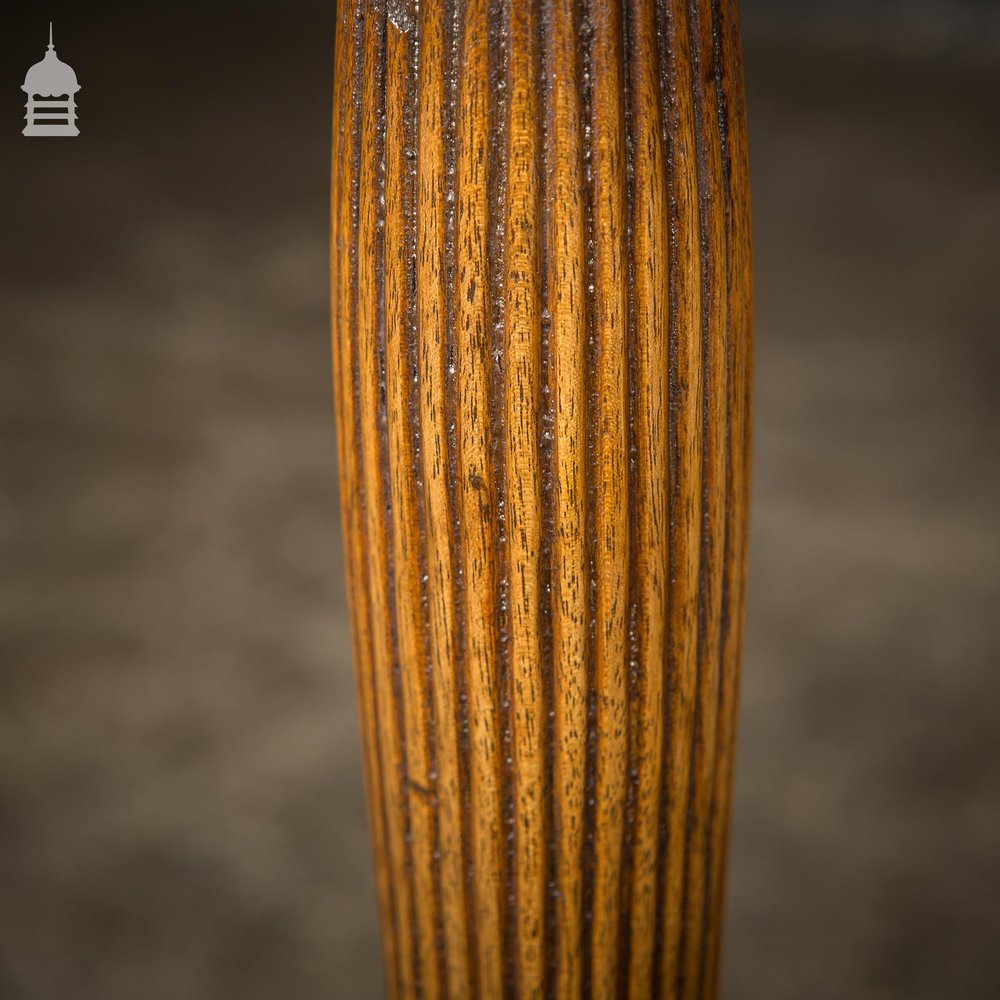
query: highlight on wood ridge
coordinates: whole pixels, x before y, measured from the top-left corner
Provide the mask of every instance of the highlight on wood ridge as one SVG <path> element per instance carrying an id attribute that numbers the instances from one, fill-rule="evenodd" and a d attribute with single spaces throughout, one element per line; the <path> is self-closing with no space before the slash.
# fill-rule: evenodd
<path id="1" fill-rule="evenodd" d="M 734 0 L 347 0 L 338 12 L 334 75 L 331 279 L 334 382 L 343 525 L 364 760 L 388 993 L 394 997 L 711 997 L 716 995 L 746 565 L 751 346 L 749 202 L 741 53 Z"/>

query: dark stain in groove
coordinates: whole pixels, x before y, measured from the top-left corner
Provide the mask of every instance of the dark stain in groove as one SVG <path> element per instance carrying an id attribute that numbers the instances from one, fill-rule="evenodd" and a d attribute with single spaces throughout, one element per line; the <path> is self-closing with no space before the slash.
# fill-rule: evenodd
<path id="1" fill-rule="evenodd" d="M 674 537 L 678 526 L 679 480 L 679 444 L 677 424 L 677 411 L 680 389 L 678 374 L 678 312 L 677 308 L 678 268 L 678 180 L 674 148 L 679 130 L 677 103 L 676 27 L 666 0 L 658 0 L 655 7 L 658 79 L 661 107 L 661 130 L 668 213 L 667 280 L 668 319 L 667 344 L 668 372 L 667 442 L 668 504 L 668 571 L 663 660 L 662 712 L 663 726 L 661 750 L 657 860 L 656 867 L 656 898 L 654 910 L 654 949 L 651 986 L 654 997 L 662 992 L 663 959 L 662 946 L 665 929 L 667 854 L 669 843 L 670 774 L 674 695 L 678 665 L 673 647 L 671 600 L 676 579 Z"/>
<path id="2" fill-rule="evenodd" d="M 584 464 L 584 530 L 587 571 L 586 592 L 587 624 L 585 653 L 586 659 L 586 728 L 582 860 L 583 885 L 582 902 L 583 908 L 581 954 L 583 995 L 590 996 L 593 990 L 593 913 L 596 867 L 596 774 L 598 745 L 596 679 L 596 608 L 597 570 L 596 558 L 597 434 L 601 422 L 587 419 Z M 592 90 L 592 48 L 594 34 L 589 0 L 576 0 L 575 17 L 577 27 L 576 50 L 576 85 L 580 95 L 581 169 L 583 181 L 584 233 L 584 326 L 585 332 L 583 386 L 584 405 L 587 412 L 600 412 L 602 401 L 594 388 L 598 358 L 595 313 L 596 264 L 595 259 Z"/>
<path id="3" fill-rule="evenodd" d="M 489 194 L 488 198 L 487 245 L 489 300 L 491 331 L 491 360 L 489 386 L 491 425 L 491 449 L 494 464 L 497 518 L 496 547 L 496 617 L 497 711 L 500 733 L 497 764 L 501 798 L 500 835 L 503 839 L 501 892 L 505 895 L 500 901 L 503 978 L 504 993 L 510 995 L 515 967 L 516 929 L 505 904 L 516 889 L 513 877 L 512 807 L 513 803 L 512 768 L 503 762 L 512 755 L 509 702 L 508 590 L 509 584 L 506 551 L 506 459 L 505 408 L 506 402 L 505 310 L 506 221 L 509 114 L 508 101 L 509 70 L 507 48 L 509 33 L 509 9 L 505 0 L 490 0 L 488 19 L 488 76 L 493 100 L 490 106 L 490 134 L 488 146 Z"/>
<path id="4" fill-rule="evenodd" d="M 545 830 L 548 837 L 545 862 L 546 877 L 542 937 L 544 964 L 543 995 L 552 996 L 555 992 L 557 845 L 555 822 L 555 798 L 554 655 L 552 629 L 552 556 L 555 532 L 555 492 L 556 474 L 553 446 L 554 419 L 551 353 L 551 320 L 548 301 L 548 165 L 550 158 L 549 137 L 551 102 L 545 70 L 547 45 L 546 16 L 547 6 L 542 4 L 536 19 L 536 60 L 535 73 L 538 90 L 537 140 L 536 144 L 538 181 L 537 202 L 540 308 L 540 334 L 539 377 L 542 395 L 538 429 L 538 466 L 541 478 L 540 543 L 538 566 L 539 615 L 538 620 L 542 694 L 545 716 L 540 722 L 544 750 Z"/>
<path id="5" fill-rule="evenodd" d="M 513 764 L 514 756 L 512 724 L 512 711 L 514 679 L 510 651 L 510 571 L 507 508 L 508 503 L 506 469 L 507 461 L 506 401 L 509 390 L 509 360 L 506 353 L 507 297 L 506 249 L 511 157 L 511 76 L 510 59 L 511 7 L 520 0 L 502 0 L 502 42 L 499 47 L 499 74 L 494 89 L 497 120 L 500 130 L 490 152 L 502 161 L 502 171 L 497 164 L 497 180 L 503 184 L 496 201 L 498 216 L 495 231 L 500 251 L 496 257 L 500 296 L 498 371 L 499 454 L 497 461 L 497 500 L 499 515 L 498 564 L 498 706 L 501 734 L 500 760 L 501 826 L 504 848 L 501 910 L 503 993 L 508 998 L 516 997 L 518 990 L 518 897 L 516 843 L 516 775 Z"/>
<path id="6" fill-rule="evenodd" d="M 363 552 L 370 552 L 367 524 L 367 495 L 365 487 L 360 390 L 360 336 L 358 318 L 358 280 L 360 228 L 360 195 L 362 116 L 362 83 L 364 75 L 364 46 L 366 7 L 364 0 L 358 0 L 355 10 L 353 39 L 353 77 L 351 91 L 351 131 L 352 137 L 351 190 L 351 216 L 352 240 L 349 254 L 350 272 L 350 323 L 352 404 L 355 416 L 354 439 L 355 462 L 358 472 L 356 484 Z M 375 756 L 380 786 L 385 787 L 386 763 L 383 759 L 378 691 L 374 676 L 377 666 L 372 658 L 373 676 L 368 679 L 373 697 L 373 716 Z M 367 620 L 364 624 L 367 630 L 369 649 L 374 650 L 371 602 L 371 580 L 368 559 L 361 559 L 361 590 L 367 595 Z M 394 942 L 398 941 L 399 933 L 397 914 L 396 886 L 390 874 L 386 879 L 389 895 L 389 914 L 384 917 L 390 923 L 386 935 Z M 382 827 L 388 839 L 387 799 L 384 793 L 378 805 L 382 815 Z M 394 974 L 397 982 L 403 982 L 403 971 L 400 966 L 399 948 L 392 948 L 397 964 Z"/>
<path id="7" fill-rule="evenodd" d="M 624 197 L 626 308 L 626 397 L 628 417 L 627 426 L 627 475 L 628 535 L 626 645 L 626 696 L 631 724 L 627 742 L 625 819 L 622 829 L 619 938 L 618 949 L 619 962 L 617 986 L 619 996 L 628 997 L 630 976 L 632 881 L 635 823 L 635 802 L 638 785 L 638 772 L 635 767 L 637 736 L 634 723 L 639 697 L 637 622 L 638 610 L 638 553 L 636 462 L 636 397 L 638 378 L 635 344 L 636 326 L 634 302 L 635 254 L 634 238 L 635 222 L 635 194 L 631 72 L 633 52 L 631 20 L 628 16 L 630 0 L 622 0 L 620 25 L 625 169 Z"/>
<path id="8" fill-rule="evenodd" d="M 402 816 L 404 839 L 404 866 L 407 874 L 406 901 L 410 916 L 414 987 L 419 995 L 423 978 L 419 955 L 419 927 L 413 881 L 413 859 L 409 775 L 395 591 L 395 557 L 394 553 L 395 513 L 392 502 L 389 459 L 388 422 L 386 391 L 386 370 L 385 191 L 385 173 L 384 164 L 386 133 L 387 18 L 383 12 L 376 46 L 374 72 L 378 80 L 375 145 L 374 155 L 378 164 L 378 191 L 376 200 L 375 255 L 380 264 L 374 268 L 376 287 L 376 341 L 378 432 L 377 459 L 381 480 L 385 541 L 385 586 L 391 657 L 391 682 L 394 720 L 399 756 Z"/>

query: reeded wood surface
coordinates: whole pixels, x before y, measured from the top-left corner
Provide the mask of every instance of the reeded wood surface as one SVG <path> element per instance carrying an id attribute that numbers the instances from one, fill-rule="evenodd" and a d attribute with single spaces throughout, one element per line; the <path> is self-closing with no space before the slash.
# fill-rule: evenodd
<path id="1" fill-rule="evenodd" d="M 332 286 L 335 378 L 344 530 L 365 763 L 389 992 L 395 997 L 710 997 L 715 995 L 745 573 L 750 356 L 749 213 L 741 66 L 735 0 L 412 0 L 345 0 L 338 22 L 334 106 Z"/>

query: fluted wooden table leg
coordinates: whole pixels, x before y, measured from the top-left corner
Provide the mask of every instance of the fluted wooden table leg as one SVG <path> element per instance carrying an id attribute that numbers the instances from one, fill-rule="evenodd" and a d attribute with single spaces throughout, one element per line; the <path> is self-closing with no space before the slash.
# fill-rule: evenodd
<path id="1" fill-rule="evenodd" d="M 332 295 L 334 372 L 344 531 L 364 754 L 388 986 L 392 997 L 710 997 L 715 996 L 745 576 L 750 372 L 750 259 L 746 137 L 736 0 L 394 0 L 344 0 L 338 19 L 334 100 Z"/>

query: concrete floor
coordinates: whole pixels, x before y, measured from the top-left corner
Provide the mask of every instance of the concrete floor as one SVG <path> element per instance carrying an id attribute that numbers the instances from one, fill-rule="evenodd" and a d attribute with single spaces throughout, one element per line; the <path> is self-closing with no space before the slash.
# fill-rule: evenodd
<path id="1" fill-rule="evenodd" d="M 235 20 L 180 9 L 69 27 L 59 52 L 80 74 L 80 139 L 54 146 L 6 134 L 0 140 L 4 221 L 0 257 L 0 990 L 3 1000 L 241 1000 L 379 997 L 381 985 L 353 697 L 335 480 L 326 305 L 326 198 L 330 11 L 303 4 L 254 8 Z M 756 444 L 751 577 L 723 994 L 735 1000 L 990 998 L 1000 995 L 1000 824 L 998 444 L 1000 333 L 995 246 L 1000 217 L 997 74 L 943 59 L 898 59 L 751 39 L 747 47 L 757 264 Z M 4 122 L 16 121 L 18 94 L 3 95 Z"/>

